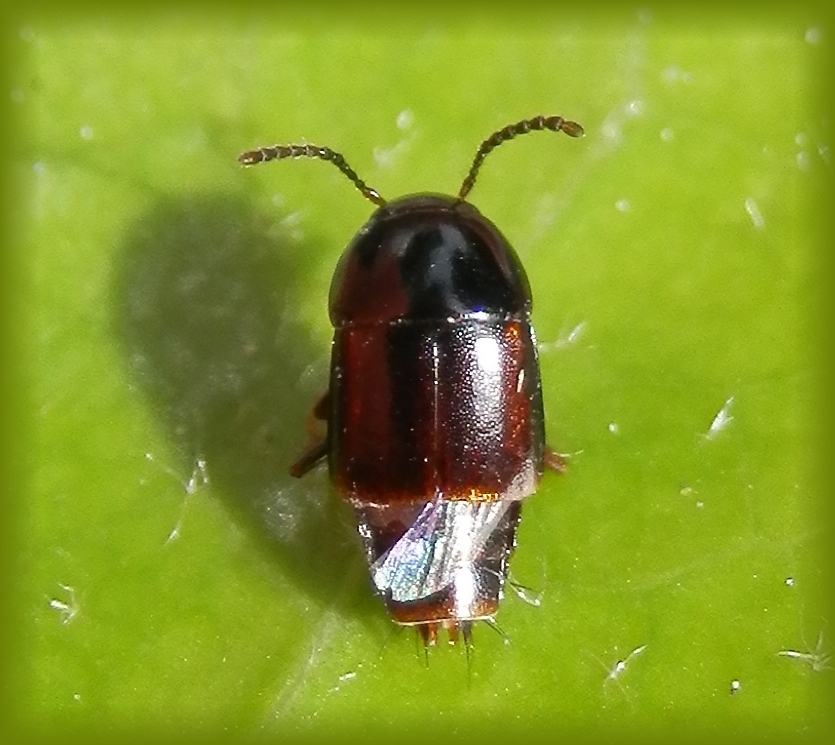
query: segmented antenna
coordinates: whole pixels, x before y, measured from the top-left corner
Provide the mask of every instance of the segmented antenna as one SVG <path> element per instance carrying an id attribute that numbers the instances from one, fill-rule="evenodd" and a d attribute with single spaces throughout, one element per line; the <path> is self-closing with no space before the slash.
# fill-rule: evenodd
<path id="1" fill-rule="evenodd" d="M 562 131 L 572 137 L 580 137 L 584 135 L 583 127 L 575 122 L 566 120 L 559 116 L 546 117 L 541 115 L 530 119 L 523 120 L 515 124 L 509 125 L 495 132 L 481 144 L 474 159 L 469 172 L 462 185 L 458 195 L 458 200 L 464 200 L 473 186 L 482 163 L 487 155 L 499 145 L 506 141 L 535 130 L 547 129 L 555 132 Z"/>
<path id="2" fill-rule="evenodd" d="M 249 166 L 273 160 L 304 157 L 311 158 L 316 158 L 331 162 L 346 176 L 366 198 L 379 206 L 383 206 L 387 203 L 376 190 L 367 186 L 347 163 L 342 155 L 329 148 L 309 145 L 286 144 L 259 148 L 245 152 L 239 156 L 238 161 L 245 166 Z"/>

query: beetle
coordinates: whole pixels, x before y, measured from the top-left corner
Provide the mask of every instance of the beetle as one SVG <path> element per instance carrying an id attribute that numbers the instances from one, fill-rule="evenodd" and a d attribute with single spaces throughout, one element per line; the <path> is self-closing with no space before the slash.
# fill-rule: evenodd
<path id="1" fill-rule="evenodd" d="M 450 643 L 462 636 L 469 649 L 473 621 L 492 620 L 501 599 L 521 513 L 521 501 L 535 492 L 546 466 L 563 471 L 564 461 L 545 444 L 543 406 L 536 343 L 531 321 L 532 298 L 528 278 L 516 253 L 497 227 L 466 200 L 484 159 L 499 144 L 530 131 L 547 130 L 582 137 L 582 126 L 559 116 L 538 116 L 503 127 L 481 143 L 457 197 L 423 192 L 388 201 L 359 178 L 340 153 L 313 145 L 276 145 L 243 152 L 238 161 L 245 166 L 286 158 L 317 158 L 333 163 L 377 209 L 344 250 L 335 271 L 329 293 L 329 316 L 334 327 L 329 388 L 312 412 L 327 425 L 327 435 L 312 444 L 291 467 L 292 476 L 301 477 L 326 457 L 333 489 L 353 507 L 373 583 L 396 624 L 416 626 L 425 646 L 436 643 L 439 628 L 446 629 Z"/>

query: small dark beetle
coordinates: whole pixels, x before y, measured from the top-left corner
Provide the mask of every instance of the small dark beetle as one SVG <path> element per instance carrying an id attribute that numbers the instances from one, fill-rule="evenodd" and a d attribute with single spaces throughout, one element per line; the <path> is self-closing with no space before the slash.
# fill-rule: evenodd
<path id="1" fill-rule="evenodd" d="M 502 142 L 533 130 L 562 131 L 575 138 L 584 134 L 580 125 L 557 116 L 539 116 L 503 128 L 482 143 L 457 197 L 421 193 L 388 202 L 361 180 L 338 152 L 311 145 L 278 145 L 246 152 L 238 159 L 244 166 L 282 158 L 309 157 L 332 161 L 378 208 L 342 254 L 330 288 L 330 318 L 335 328 L 329 391 L 314 408 L 314 416 L 327 422 L 327 437 L 313 445 L 293 466 L 290 473 L 300 477 L 327 456 L 333 487 L 354 508 L 373 581 L 396 623 L 416 626 L 427 645 L 435 642 L 439 626 L 447 629 L 451 642 L 461 634 L 468 645 L 473 620 L 492 620 L 500 602 L 523 500 L 535 491 L 546 465 L 562 471 L 562 460 L 545 445 L 543 408 L 536 345 L 530 321 L 532 302 L 527 276 L 515 252 L 497 227 L 465 201 L 485 156 Z"/>

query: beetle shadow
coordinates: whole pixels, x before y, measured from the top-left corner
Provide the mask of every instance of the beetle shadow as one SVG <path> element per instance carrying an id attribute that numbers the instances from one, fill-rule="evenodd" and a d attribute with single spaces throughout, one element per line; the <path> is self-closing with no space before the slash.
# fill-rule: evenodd
<path id="1" fill-rule="evenodd" d="M 293 256 L 317 250 L 309 244 L 275 236 L 271 224 L 243 198 L 227 194 L 161 199 L 127 230 L 113 282 L 114 331 L 123 348 L 132 375 L 164 425 L 180 459 L 176 469 L 187 474 L 202 457 L 215 494 L 222 495 L 235 519 L 246 527 L 261 550 L 280 565 L 284 577 L 326 606 L 373 621 L 373 616 L 354 590 L 361 590 L 362 553 L 349 508 L 331 494 L 323 467 L 300 481 L 289 476 L 289 464 L 306 443 L 305 423 L 311 404 L 327 384 L 325 368 L 311 386 L 310 363 L 323 357 L 307 343 L 309 334 L 292 313 Z"/>

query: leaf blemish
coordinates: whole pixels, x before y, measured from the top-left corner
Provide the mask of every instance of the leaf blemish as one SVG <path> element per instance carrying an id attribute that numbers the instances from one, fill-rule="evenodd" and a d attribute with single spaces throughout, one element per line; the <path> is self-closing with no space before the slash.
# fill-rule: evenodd
<path id="1" fill-rule="evenodd" d="M 73 586 L 71 586 L 59 583 L 59 585 L 69 596 L 67 602 L 58 598 L 51 598 L 49 601 L 49 607 L 59 612 L 62 624 L 67 625 L 78 615 L 80 608 L 77 602 Z"/>
<path id="2" fill-rule="evenodd" d="M 196 457 L 192 472 L 188 479 L 184 479 L 174 469 L 157 461 L 151 452 L 145 452 L 145 459 L 156 464 L 167 474 L 176 480 L 182 487 L 185 493 L 177 521 L 165 541 L 165 546 L 180 537 L 182 527 L 189 498 L 195 494 L 203 487 L 210 483 L 206 460 L 203 456 Z"/>
<path id="3" fill-rule="evenodd" d="M 730 413 L 730 409 L 733 403 L 735 398 L 732 394 L 724 403 L 713 419 L 709 427 L 707 433 L 703 436 L 707 439 L 713 439 L 732 422 L 734 418 Z"/>
<path id="4" fill-rule="evenodd" d="M 819 633 L 815 649 L 807 652 L 802 652 L 792 649 L 779 650 L 776 655 L 804 661 L 815 672 L 820 672 L 831 669 L 830 663 L 832 654 L 824 650 L 824 644 L 823 633 L 822 629 Z"/>

